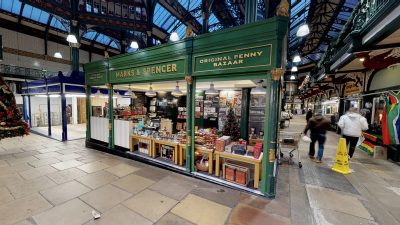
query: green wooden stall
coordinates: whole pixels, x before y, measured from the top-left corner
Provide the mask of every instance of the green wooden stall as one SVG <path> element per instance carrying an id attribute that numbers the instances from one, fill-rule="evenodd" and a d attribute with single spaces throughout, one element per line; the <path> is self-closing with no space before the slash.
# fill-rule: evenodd
<path id="1" fill-rule="evenodd" d="M 187 80 L 187 118 L 186 125 L 187 149 L 185 173 L 194 173 L 194 111 L 196 82 L 250 79 L 266 80 L 267 86 L 267 93 L 264 126 L 264 147 L 263 151 L 261 185 L 258 192 L 268 197 L 275 197 L 275 184 L 277 172 L 277 163 L 275 158 L 279 114 L 280 79 L 283 74 L 285 65 L 288 21 L 288 17 L 273 17 L 273 18 L 220 31 L 187 38 L 177 42 L 165 44 L 131 53 L 120 55 L 84 65 L 88 98 L 87 96 L 87 135 L 86 144 L 91 147 L 100 148 L 106 151 L 128 157 L 119 151 L 115 151 L 113 142 L 114 136 L 113 128 L 112 101 L 113 85 L 125 84 L 146 83 L 160 81 Z M 106 147 L 94 144 L 90 137 L 90 99 L 91 87 L 105 85 L 109 88 L 109 135 L 109 142 Z"/>

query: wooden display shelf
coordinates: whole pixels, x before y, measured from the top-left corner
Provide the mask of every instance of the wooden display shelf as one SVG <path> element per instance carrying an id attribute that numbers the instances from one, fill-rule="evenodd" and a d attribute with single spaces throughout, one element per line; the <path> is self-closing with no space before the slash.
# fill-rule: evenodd
<path id="1" fill-rule="evenodd" d="M 209 149 L 201 146 L 195 146 L 195 151 L 198 151 L 203 153 L 204 154 L 208 154 L 209 170 L 209 174 L 212 174 L 213 172 L 213 155 L 214 151 L 213 149 Z"/>
<path id="2" fill-rule="evenodd" d="M 168 141 L 156 139 L 153 139 L 152 146 L 152 157 L 155 158 L 156 154 L 157 145 L 167 145 L 173 147 L 174 147 L 173 156 L 173 162 L 176 164 L 178 164 L 178 149 L 179 143 Z"/>
<path id="3" fill-rule="evenodd" d="M 212 174 L 213 172 L 213 154 L 214 150 L 212 149 L 208 149 L 204 147 L 197 145 L 195 145 L 195 151 L 198 151 L 204 154 L 208 154 L 209 162 L 209 174 Z M 183 166 L 183 159 L 185 158 L 186 150 L 186 144 L 179 144 L 179 157 L 178 161 L 179 161 L 178 165 Z"/>
<path id="4" fill-rule="evenodd" d="M 260 154 L 259 159 L 256 159 L 252 157 L 239 155 L 226 152 L 222 152 L 216 151 L 213 153 L 215 154 L 216 164 L 215 174 L 218 178 L 220 175 L 220 158 L 231 159 L 229 160 L 237 161 L 254 165 L 254 188 L 257 189 L 259 185 L 260 175 L 260 170 L 262 162 L 263 153 Z"/>
<path id="5" fill-rule="evenodd" d="M 179 153 L 178 160 L 179 161 L 178 165 L 183 166 L 183 159 L 187 157 L 185 157 L 186 151 L 186 144 L 179 144 L 179 150 L 178 148 Z"/>
<path id="6" fill-rule="evenodd" d="M 144 140 L 148 140 L 150 143 L 148 147 L 149 149 L 149 154 L 148 154 L 149 156 L 155 158 L 152 155 L 153 138 L 149 137 L 142 136 L 138 135 L 130 135 L 130 151 L 133 152 L 134 150 L 134 145 L 139 144 L 140 140 L 139 142 L 140 139 Z"/>

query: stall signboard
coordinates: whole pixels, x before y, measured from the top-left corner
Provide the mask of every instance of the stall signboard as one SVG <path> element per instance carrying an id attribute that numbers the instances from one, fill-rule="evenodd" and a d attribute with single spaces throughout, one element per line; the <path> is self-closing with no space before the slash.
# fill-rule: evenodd
<path id="1" fill-rule="evenodd" d="M 222 70 L 228 70 L 252 68 L 266 69 L 262 67 L 271 66 L 272 55 L 272 44 L 267 44 L 269 45 L 264 45 L 251 47 L 211 53 L 203 54 L 194 56 L 194 72 L 198 73 Z"/>
<path id="2" fill-rule="evenodd" d="M 351 83 L 346 84 L 344 91 L 344 96 L 348 96 L 353 94 L 357 94 L 361 92 L 361 88 L 353 82 L 349 82 Z"/>
<path id="3" fill-rule="evenodd" d="M 85 76 L 85 81 L 87 85 L 105 85 L 103 84 L 107 83 L 107 77 L 105 72 L 103 71 L 101 72 L 97 72 L 87 73 Z"/>
<path id="4" fill-rule="evenodd" d="M 140 80 L 163 79 L 165 79 L 165 75 L 168 75 L 168 77 L 175 76 L 185 76 L 185 60 L 181 58 L 180 60 L 168 61 L 160 63 L 134 67 L 116 70 L 110 70 L 110 83 L 119 83 L 130 82 Z"/>

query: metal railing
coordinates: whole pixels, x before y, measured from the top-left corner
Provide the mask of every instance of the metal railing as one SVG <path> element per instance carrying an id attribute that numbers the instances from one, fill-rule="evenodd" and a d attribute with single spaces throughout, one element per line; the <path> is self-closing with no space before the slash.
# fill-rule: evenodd
<path id="1" fill-rule="evenodd" d="M 17 76 L 24 77 L 22 78 L 29 79 L 43 79 L 45 76 L 48 77 L 52 76 L 57 73 L 37 69 L 21 67 L 13 65 L 0 64 L 0 74 L 6 75 Z"/>

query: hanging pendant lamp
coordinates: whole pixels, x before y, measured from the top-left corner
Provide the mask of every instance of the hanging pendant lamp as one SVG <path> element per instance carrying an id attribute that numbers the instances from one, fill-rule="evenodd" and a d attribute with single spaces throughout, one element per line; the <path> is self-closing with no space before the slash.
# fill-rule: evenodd
<path id="1" fill-rule="evenodd" d="M 256 84 L 258 85 L 254 88 L 252 88 L 250 94 L 253 95 L 264 95 L 266 94 L 266 90 L 267 89 L 263 88 L 262 83 L 262 81 L 260 81 Z"/>
<path id="2" fill-rule="evenodd" d="M 96 97 L 101 97 L 102 96 L 102 92 L 101 94 L 100 89 L 97 89 L 97 92 L 93 95 Z"/>
<path id="3" fill-rule="evenodd" d="M 132 90 L 130 86 L 130 84 L 128 90 L 128 91 L 125 92 L 124 96 L 129 97 L 133 99 L 136 99 L 137 97 L 133 91 Z"/>
<path id="4" fill-rule="evenodd" d="M 154 97 L 158 94 L 154 91 L 153 91 L 152 87 L 152 83 L 150 83 L 150 87 L 148 91 L 145 92 L 145 95 L 149 97 Z"/>
<path id="5" fill-rule="evenodd" d="M 118 90 L 115 90 L 114 95 L 112 96 L 117 97 L 121 97 L 121 96 Z"/>
<path id="6" fill-rule="evenodd" d="M 293 62 L 296 63 L 301 62 L 301 58 L 300 55 L 296 54 L 293 59 Z"/>
<path id="7" fill-rule="evenodd" d="M 73 44 L 77 44 L 78 42 L 78 41 L 75 35 L 73 34 L 68 34 L 66 39 L 69 43 Z"/>
<path id="8" fill-rule="evenodd" d="M 54 57 L 60 59 L 62 59 L 62 55 L 60 51 L 59 50 L 59 45 L 57 42 L 57 50 L 54 54 Z M 57 38 L 58 36 L 58 30 L 57 32 Z"/>
<path id="9" fill-rule="evenodd" d="M 130 43 L 130 47 L 134 49 L 138 49 L 139 47 L 139 46 L 137 41 L 133 41 Z"/>
<path id="10" fill-rule="evenodd" d="M 299 37 L 303 37 L 309 34 L 310 32 L 309 27 L 307 23 L 304 23 L 304 24 L 300 26 L 296 33 L 296 36 Z"/>
<path id="11" fill-rule="evenodd" d="M 62 59 L 62 54 L 58 51 L 54 53 L 54 57 L 57 58 Z"/>
<path id="12" fill-rule="evenodd" d="M 218 90 L 216 90 L 213 83 L 211 83 L 210 86 L 210 88 L 205 91 L 206 96 L 207 95 L 214 96 L 219 94 Z"/>
<path id="13" fill-rule="evenodd" d="M 175 42 L 180 40 L 179 36 L 177 32 L 172 32 L 169 39 L 171 40 L 169 41 Z"/>
<path id="14" fill-rule="evenodd" d="M 177 85 L 175 89 L 171 92 L 171 95 L 175 97 L 179 97 L 183 95 L 183 93 L 179 88 L 179 83 L 177 80 L 176 84 L 177 82 Z"/>

